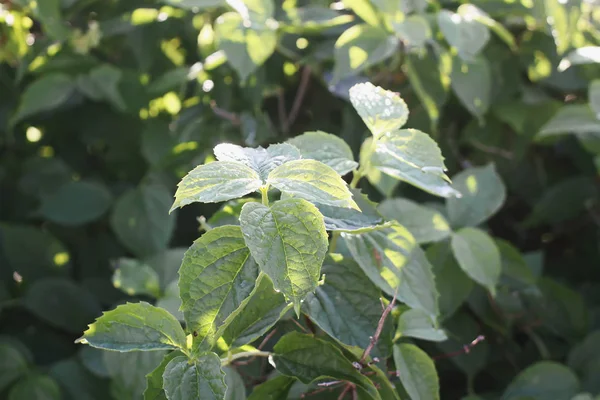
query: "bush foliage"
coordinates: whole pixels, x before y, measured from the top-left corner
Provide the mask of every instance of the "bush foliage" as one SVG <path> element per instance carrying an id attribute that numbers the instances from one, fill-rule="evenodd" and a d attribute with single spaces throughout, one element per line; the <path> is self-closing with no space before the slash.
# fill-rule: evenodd
<path id="1" fill-rule="evenodd" d="M 230 399 L 476 399 L 592 400 L 600 397 L 600 218 L 598 176 L 600 169 L 600 4 L 595 0 L 475 0 L 470 3 L 439 0 L 107 0 L 11 0 L 0 4 L 0 397 L 11 399 Z"/>

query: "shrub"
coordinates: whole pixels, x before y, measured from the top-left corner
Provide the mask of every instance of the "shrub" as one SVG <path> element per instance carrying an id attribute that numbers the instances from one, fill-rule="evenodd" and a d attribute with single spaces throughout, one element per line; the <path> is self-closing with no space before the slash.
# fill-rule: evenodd
<path id="1" fill-rule="evenodd" d="M 592 399 L 600 394 L 597 382 L 599 335 L 598 167 L 600 116 L 600 17 L 593 1 L 521 2 L 478 0 L 471 4 L 418 0 L 400 2 L 376 0 L 329 1 L 139 0 L 125 2 L 90 0 L 13 0 L 0 6 L 0 86 L 0 274 L 0 393 L 10 399 L 74 398 L 155 399 L 344 399 Z"/>

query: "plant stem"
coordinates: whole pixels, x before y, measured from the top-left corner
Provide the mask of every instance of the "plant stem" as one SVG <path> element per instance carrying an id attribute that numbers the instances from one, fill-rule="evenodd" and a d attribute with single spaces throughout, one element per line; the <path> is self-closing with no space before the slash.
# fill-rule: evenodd
<path id="1" fill-rule="evenodd" d="M 356 188 L 359 182 L 362 177 L 361 173 L 357 170 L 356 170 L 354 171 L 353 172 L 353 178 L 350 184 L 351 189 L 352 188 Z"/>
<path id="2" fill-rule="evenodd" d="M 225 366 L 236 360 L 241 358 L 252 357 L 268 357 L 272 355 L 272 353 L 270 352 L 264 351 L 260 351 L 256 350 L 258 351 L 251 351 L 238 353 L 231 355 L 227 358 L 221 359 L 221 366 Z"/>
<path id="3" fill-rule="evenodd" d="M 268 207 L 269 205 L 268 190 L 268 186 L 267 186 L 260 189 L 261 193 L 262 200 L 262 204 Z"/>
<path id="4" fill-rule="evenodd" d="M 332 234 L 331 240 L 329 246 L 329 250 L 328 250 L 330 254 L 335 252 L 336 247 L 337 245 L 337 241 L 340 235 L 340 232 L 338 231 L 333 231 Z"/>

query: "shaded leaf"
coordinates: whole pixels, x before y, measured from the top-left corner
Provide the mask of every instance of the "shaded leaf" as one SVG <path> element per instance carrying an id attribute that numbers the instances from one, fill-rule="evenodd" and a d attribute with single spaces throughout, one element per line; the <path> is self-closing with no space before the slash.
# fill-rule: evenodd
<path id="1" fill-rule="evenodd" d="M 486 221 L 500 209 L 506 200 L 506 189 L 493 164 L 488 164 L 487 166 L 481 167 L 471 167 L 461 172 L 453 177 L 453 188 L 462 194 L 462 198 L 449 198 L 446 203 L 446 207 L 449 220 L 454 228 L 458 228 L 466 226 L 476 226 Z"/>
<path id="2" fill-rule="evenodd" d="M 481 230 L 476 228 L 464 228 L 456 232 L 452 237 L 451 245 L 455 257 L 462 270 L 474 280 L 489 290 L 494 296 L 501 271 L 501 262 L 499 250 L 493 240 L 488 234 Z"/>
<path id="3" fill-rule="evenodd" d="M 438 375 L 433 361 L 425 352 L 415 345 L 407 343 L 402 343 L 394 345 L 394 361 L 399 374 L 400 379 L 405 389 L 412 399 L 430 399 L 434 400 L 440 398 L 439 391 L 440 392 Z"/>
<path id="4" fill-rule="evenodd" d="M 157 272 L 147 265 L 132 259 L 123 258 L 118 260 L 117 268 L 114 273 L 112 279 L 113 285 L 117 288 L 132 296 L 138 294 L 142 294 L 149 295 L 155 298 L 161 297 L 159 279 Z"/>
<path id="5" fill-rule="evenodd" d="M 43 375 L 30 375 L 30 376 L 17 382 L 11 389 L 8 395 L 8 400 L 58 400 L 62 398 L 60 388 L 54 379 Z"/>
<path id="6" fill-rule="evenodd" d="M 487 26 L 468 16 L 454 13 L 447 10 L 441 10 L 437 15 L 438 24 L 440 29 L 448 43 L 457 49 L 458 53 L 463 60 L 467 61 L 471 61 L 479 54 L 490 39 L 490 35 Z"/>
<path id="7" fill-rule="evenodd" d="M 90 182 L 76 181 L 63 185 L 50 195 L 43 196 L 40 211 L 43 217 L 53 222 L 68 226 L 76 226 L 91 222 L 101 217 L 109 208 L 112 198 L 110 192 L 102 185 Z"/>
<path id="8" fill-rule="evenodd" d="M 573 372 L 565 366 L 555 362 L 547 361 L 542 361 L 531 366 L 522 371 L 510 384 L 504 392 L 502 399 L 513 400 L 528 398 L 535 400 L 569 400 L 579 392 L 579 383 L 577 378 Z"/>
<path id="9" fill-rule="evenodd" d="M 482 57 L 475 58 L 467 62 L 455 56 L 452 63 L 451 84 L 453 91 L 464 106 L 470 113 L 481 121 L 483 120 L 483 116 L 487 111 L 491 103 L 492 89 L 492 73 L 488 61 Z"/>
<path id="10" fill-rule="evenodd" d="M 439 212 L 435 210 L 403 198 L 396 198 L 383 201 L 378 208 L 379 212 L 388 220 L 396 220 L 408 229 L 418 243 L 425 243 L 443 240 L 451 235 L 451 230 L 449 225 L 444 216 Z M 450 198 L 449 201 L 454 199 Z"/>
<path id="11" fill-rule="evenodd" d="M 398 324 L 394 340 L 404 337 L 409 337 L 431 341 L 443 341 L 447 339 L 446 333 L 441 329 L 437 327 L 437 322 L 423 311 L 418 309 L 409 309 L 401 313 L 398 320 Z"/>
<path id="12" fill-rule="evenodd" d="M 600 135 L 600 121 L 596 116 L 594 112 L 588 104 L 566 104 L 542 127 L 536 138 L 543 138 L 556 135 L 562 135 L 571 133 L 578 134 L 589 134 Z"/>
<path id="13" fill-rule="evenodd" d="M 143 394 L 145 400 L 168 400 L 163 389 L 163 375 L 166 367 L 170 361 L 176 357 L 184 356 L 180 351 L 173 351 L 166 355 L 157 367 L 152 371 L 146 375 L 146 388 Z"/>
<path id="14" fill-rule="evenodd" d="M 12 345 L 9 341 L 4 342 L 0 342 L 0 391 L 4 391 L 10 384 L 22 376 L 25 375 L 28 369 L 28 359 L 20 351 L 17 347 Z"/>
<path id="15" fill-rule="evenodd" d="M 59 107 L 67 101 L 75 91 L 76 87 L 75 83 L 71 77 L 65 74 L 59 73 L 54 73 L 43 76 L 28 86 L 22 95 L 19 106 L 15 115 L 11 121 L 12 125 L 32 115 L 47 111 L 50 111 Z"/>
<path id="16" fill-rule="evenodd" d="M 248 400 L 287 400 L 289 391 L 294 383 L 297 382 L 294 378 L 283 375 L 270 379 L 259 385 L 255 386 L 252 392 L 248 398 Z"/>

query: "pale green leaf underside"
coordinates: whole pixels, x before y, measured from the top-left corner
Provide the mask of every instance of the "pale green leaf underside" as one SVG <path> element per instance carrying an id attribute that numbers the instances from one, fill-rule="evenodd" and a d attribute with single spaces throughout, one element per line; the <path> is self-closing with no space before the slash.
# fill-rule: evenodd
<path id="1" fill-rule="evenodd" d="M 390 57 L 398 50 L 399 40 L 396 36 L 390 34 L 381 28 L 372 26 L 365 24 L 359 24 L 351 27 L 341 34 L 335 43 L 334 56 L 335 61 L 334 76 L 334 82 L 356 75 L 370 66 L 374 65 L 385 60 Z"/>
<path id="2" fill-rule="evenodd" d="M 385 222 L 383 218 L 377 215 L 371 215 L 363 213 L 354 209 L 330 206 L 316 203 L 315 205 L 323 216 L 326 230 L 331 231 L 358 233 L 367 232 L 376 228 Z"/>
<path id="3" fill-rule="evenodd" d="M 453 227 L 476 226 L 484 222 L 496 213 L 504 203 L 506 196 L 506 189 L 500 177 L 497 173 L 493 164 L 481 167 L 473 167 L 465 170 L 453 177 L 453 188 L 462 194 L 462 198 L 449 198 L 446 203 L 448 217 Z"/>
<path id="4" fill-rule="evenodd" d="M 600 135 L 600 119 L 598 119 L 589 105 L 585 104 L 566 104 L 552 118 L 552 119 L 543 126 L 537 136 L 537 138 L 544 138 L 549 136 L 562 135 L 571 133 L 580 134 L 589 134 Z"/>
<path id="5" fill-rule="evenodd" d="M 438 295 L 435 286 L 435 282 L 431 266 L 412 235 L 401 225 L 394 223 L 392 226 L 370 232 L 359 234 L 342 233 L 342 237 L 352 256 L 361 267 L 370 280 L 390 296 L 396 294 L 399 300 L 414 308 L 421 309 L 434 318 L 438 315 L 437 299 Z"/>
<path id="6" fill-rule="evenodd" d="M 425 352 L 415 345 L 407 343 L 402 343 L 394 346 L 394 359 L 402 384 L 412 399 L 422 399 L 439 400 L 439 381 L 436 369 L 433 361 Z"/>
<path id="7" fill-rule="evenodd" d="M 349 259 L 337 264 L 333 259 L 327 259 L 321 271 L 326 277 L 324 285 L 317 287 L 314 294 L 309 294 L 303 305 L 303 311 L 322 329 L 332 337 L 347 345 L 367 348 L 378 324 L 381 314 L 380 292 L 368 279 L 358 265 Z M 387 357 L 391 352 L 389 345 L 391 337 L 391 325 L 387 322 L 372 355 L 379 357 Z"/>
<path id="8" fill-rule="evenodd" d="M 179 184 L 175 196 L 175 201 L 171 210 L 196 202 L 212 203 L 235 199 L 256 191 L 261 187 L 262 182 L 258 173 L 249 167 L 238 162 L 224 161 L 219 161 L 201 165 L 195 168 L 186 175 Z"/>
<path id="9" fill-rule="evenodd" d="M 256 23 L 248 27 L 241 15 L 234 12 L 228 12 L 218 17 L 215 26 L 215 34 L 219 49 L 225 52 L 228 61 L 237 72 L 243 81 L 268 59 L 275 50 L 277 42 L 277 34 L 268 24 L 262 23 Z"/>
<path id="10" fill-rule="evenodd" d="M 401 97 L 397 94 L 367 82 L 354 85 L 350 90 L 350 101 L 373 135 L 378 137 L 385 133 L 399 129 L 407 122 L 409 113 L 407 105 Z"/>
<path id="11" fill-rule="evenodd" d="M 451 186 L 449 178 L 445 174 L 445 167 L 440 149 L 429 135 L 414 129 L 405 129 L 385 133 L 377 143 L 375 152 L 371 156 L 371 165 L 384 173 L 415 186 L 430 193 L 444 197 L 460 196 Z"/>
<path id="12" fill-rule="evenodd" d="M 333 206 L 359 209 L 352 199 L 352 195 L 347 185 L 335 170 L 320 161 L 307 159 L 302 159 L 288 162 L 274 169 L 269 175 L 267 183 L 283 192 L 309 201 Z"/>
<path id="13" fill-rule="evenodd" d="M 228 324 L 247 302 L 255 286 L 255 282 L 258 276 L 258 267 L 250 255 L 250 251 L 246 245 L 240 227 L 236 226 L 223 226 L 212 229 L 196 240 L 186 253 L 179 271 L 179 287 L 184 315 L 189 330 L 195 332 L 194 347 L 200 350 L 210 348 L 221 335 Z"/>
<path id="14" fill-rule="evenodd" d="M 225 374 L 222 370 L 220 358 L 214 353 L 207 352 L 200 355 L 193 363 L 189 363 L 188 357 L 176 357 L 168 363 L 163 374 L 164 390 L 168 400 L 224 400 L 227 387 L 224 380 Z"/>
<path id="15" fill-rule="evenodd" d="M 488 27 L 472 18 L 468 16 L 457 14 L 447 10 L 441 10 L 437 15 L 437 19 L 439 27 L 448 43 L 457 49 L 460 57 L 467 61 L 471 60 L 480 53 L 490 38 Z"/>
<path id="16" fill-rule="evenodd" d="M 265 182 L 270 172 L 277 167 L 289 161 L 300 159 L 302 156 L 300 151 L 292 144 L 284 143 L 271 145 L 265 149 L 261 147 L 255 148 L 246 148 L 231 144 L 225 143 L 217 145 L 213 150 L 218 161 L 236 162 L 241 163 L 251 168 L 259 174 L 261 180 Z"/>
<path id="17" fill-rule="evenodd" d="M 306 132 L 289 140 L 288 142 L 298 148 L 303 158 L 317 160 L 329 166 L 341 175 L 344 175 L 359 166 L 354 160 L 352 151 L 347 143 L 342 139 L 332 134 L 320 131 Z"/>
<path id="18" fill-rule="evenodd" d="M 395 340 L 404 337 L 409 337 L 431 341 L 443 341 L 447 339 L 446 333 L 441 329 L 436 326 L 436 321 L 430 316 L 423 311 L 418 309 L 408 309 L 401 314 L 398 320 L 398 325 L 395 337 Z"/>
<path id="19" fill-rule="evenodd" d="M 424 206 L 403 198 L 396 198 L 383 201 L 378 208 L 379 212 L 388 220 L 395 220 L 399 222 L 408 229 L 418 243 L 425 243 L 443 240 L 451 234 L 450 226 L 443 215 L 435 209 Z"/>
<path id="20" fill-rule="evenodd" d="M 474 280 L 484 286 L 495 296 L 495 288 L 501 272 L 501 262 L 500 253 L 496 245 L 486 232 L 476 228 L 464 228 L 453 234 L 451 244 L 454 255 L 461 269 Z"/>
<path id="21" fill-rule="evenodd" d="M 145 302 L 139 303 L 127 303 L 105 313 L 95 321 L 77 342 L 88 344 L 94 347 L 109 350 L 125 352 L 139 350 L 159 350 L 186 349 L 186 336 L 178 320 L 166 311 Z"/>
<path id="22" fill-rule="evenodd" d="M 273 282 L 275 289 L 280 290 L 285 296 L 293 301 L 295 308 L 299 312 L 301 302 L 307 294 L 315 290 L 320 276 L 320 271 L 328 246 L 327 236 L 323 218 L 315 206 L 303 199 L 289 199 L 276 202 L 270 208 L 258 203 L 248 203 L 244 205 L 240 217 L 241 228 L 246 242 L 253 257 Z"/>

